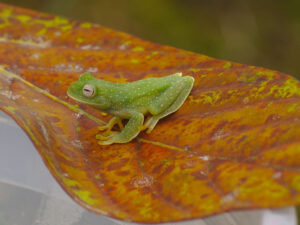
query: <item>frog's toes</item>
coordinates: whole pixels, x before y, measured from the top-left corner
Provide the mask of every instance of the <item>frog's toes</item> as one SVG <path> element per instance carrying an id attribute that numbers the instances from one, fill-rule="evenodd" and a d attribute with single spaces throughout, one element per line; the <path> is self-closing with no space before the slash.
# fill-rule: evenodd
<path id="1" fill-rule="evenodd" d="M 102 134 L 100 135 L 105 136 L 110 136 L 117 133 L 120 133 L 116 131 L 107 130 L 100 133 Z"/>
<path id="2" fill-rule="evenodd" d="M 98 141 L 98 144 L 101 145 L 109 145 L 114 143 L 114 139 L 113 138 L 106 140 L 102 140 Z"/>
<path id="3" fill-rule="evenodd" d="M 101 138 L 98 142 L 99 145 L 108 145 L 118 142 L 118 134 L 113 134 L 109 136 L 104 139 Z"/>
<path id="4" fill-rule="evenodd" d="M 146 133 L 148 134 L 151 133 L 151 132 L 154 128 L 159 120 L 158 118 L 152 117 L 148 120 L 147 120 L 145 124 L 144 125 L 144 129 L 147 129 Z"/>
<path id="5" fill-rule="evenodd" d="M 106 139 L 101 138 L 98 142 L 99 145 L 109 145 L 115 143 L 125 143 L 125 142 L 121 137 L 119 132 L 113 132 L 115 133 L 106 137 L 104 138 Z"/>
<path id="6" fill-rule="evenodd" d="M 106 126 L 100 126 L 97 128 L 101 131 L 107 130 L 109 127 L 105 125 Z"/>
<path id="7" fill-rule="evenodd" d="M 106 132 L 99 134 L 96 135 L 96 139 L 103 140 L 107 140 L 118 134 L 120 132 L 109 131 L 111 132 Z M 106 135 L 103 135 L 104 134 Z"/>
<path id="8" fill-rule="evenodd" d="M 113 136 L 113 134 L 106 136 L 105 136 L 101 134 L 97 134 L 96 137 L 96 139 L 103 140 L 107 140 Z"/>

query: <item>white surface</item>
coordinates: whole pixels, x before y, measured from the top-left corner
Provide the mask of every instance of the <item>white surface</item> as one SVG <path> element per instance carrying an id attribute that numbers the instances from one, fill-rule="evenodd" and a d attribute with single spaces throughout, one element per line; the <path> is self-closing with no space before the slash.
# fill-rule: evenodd
<path id="1" fill-rule="evenodd" d="M 58 185 L 45 166 L 36 150 L 25 134 L 16 124 L 12 119 L 0 111 L 0 141 L 1 145 L 0 152 L 0 224 L 5 225 L 20 224 L 20 220 L 23 225 L 101 225 L 128 224 L 122 222 L 111 220 L 108 218 L 91 213 L 74 203 L 64 191 Z M 296 225 L 296 215 L 293 207 L 276 210 L 257 210 L 226 213 L 204 219 L 195 220 L 177 223 L 164 223 L 167 225 L 171 224 L 182 225 L 284 225 Z"/>
<path id="2" fill-rule="evenodd" d="M 291 208 L 283 208 L 285 209 L 275 210 L 265 210 L 262 221 L 263 224 L 278 225 L 293 224 L 297 224 L 295 216 L 295 210 L 291 210 Z"/>
<path id="3" fill-rule="evenodd" d="M 46 168 L 40 156 L 35 149 L 29 139 L 21 129 L 11 118 L 7 116 L 0 110 L 0 139 L 1 143 L 0 158 L 0 180 L 18 185 L 50 195 L 68 200 L 70 199 L 59 186 Z"/>

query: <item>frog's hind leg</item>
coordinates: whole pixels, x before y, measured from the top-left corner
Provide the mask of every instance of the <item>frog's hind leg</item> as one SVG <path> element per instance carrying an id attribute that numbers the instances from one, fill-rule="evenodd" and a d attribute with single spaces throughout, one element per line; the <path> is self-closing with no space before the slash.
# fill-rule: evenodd
<path id="1" fill-rule="evenodd" d="M 149 117 L 148 117 L 143 126 L 142 130 L 143 130 L 147 129 L 146 133 L 151 133 L 151 132 L 159 120 L 160 118 L 155 117 L 157 116 L 151 116 Z"/>
<path id="2" fill-rule="evenodd" d="M 180 89 L 179 87 L 180 92 L 177 96 L 176 100 L 165 110 L 161 112 L 161 113 L 148 118 L 145 123 L 143 127 L 143 129 L 147 129 L 146 133 L 151 133 L 151 132 L 156 125 L 159 120 L 160 119 L 178 110 L 184 102 L 188 96 L 193 86 L 194 79 L 191 77 L 187 76 L 182 78 L 185 80 L 182 82 L 183 86 L 182 85 Z"/>

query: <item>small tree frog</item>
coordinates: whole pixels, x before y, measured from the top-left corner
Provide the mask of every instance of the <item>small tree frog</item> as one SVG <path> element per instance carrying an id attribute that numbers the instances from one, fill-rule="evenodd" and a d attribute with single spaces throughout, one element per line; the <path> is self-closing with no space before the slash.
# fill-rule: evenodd
<path id="1" fill-rule="evenodd" d="M 150 133 L 160 119 L 176 111 L 184 102 L 188 96 L 192 88 L 194 82 L 194 78 L 190 76 L 186 76 L 182 77 L 182 73 L 176 73 L 168 76 L 157 78 L 149 78 L 127 83 L 115 83 L 94 78 L 90 73 L 83 73 L 80 77 L 78 81 L 72 83 L 69 88 L 67 94 L 72 98 L 79 102 L 84 103 L 114 116 L 106 125 L 99 128 L 103 133 L 96 135 L 100 145 L 107 145 L 115 143 L 125 143 L 130 141 L 138 135 L 140 131 L 147 129 L 147 133 Z M 112 131 L 113 125 L 118 125 L 121 131 L 120 132 Z M 128 119 L 127 125 L 123 126 L 122 119 Z M 147 119 L 143 122 L 146 115 Z"/>

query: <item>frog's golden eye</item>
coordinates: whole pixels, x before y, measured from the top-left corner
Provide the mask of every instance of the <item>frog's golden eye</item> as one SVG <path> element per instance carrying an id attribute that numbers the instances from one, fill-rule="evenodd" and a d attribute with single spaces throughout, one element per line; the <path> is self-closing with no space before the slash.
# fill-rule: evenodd
<path id="1" fill-rule="evenodd" d="M 82 92 L 85 97 L 93 97 L 95 93 L 94 87 L 92 85 L 88 84 L 84 85 L 84 86 L 82 90 Z"/>

